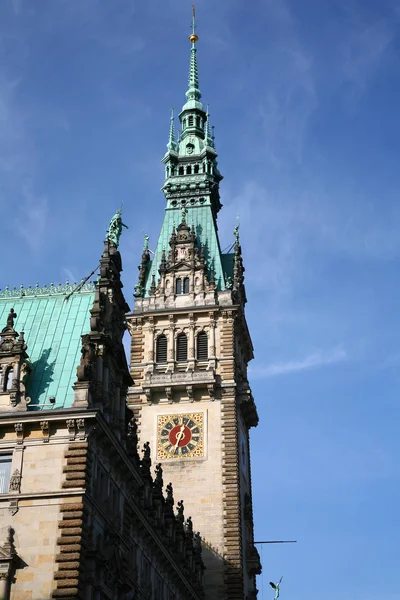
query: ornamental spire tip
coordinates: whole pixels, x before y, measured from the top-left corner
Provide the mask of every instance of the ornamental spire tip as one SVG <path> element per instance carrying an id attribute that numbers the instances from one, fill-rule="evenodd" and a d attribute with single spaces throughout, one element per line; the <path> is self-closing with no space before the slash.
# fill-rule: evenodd
<path id="1" fill-rule="evenodd" d="M 190 42 L 194 45 L 198 40 L 200 38 L 196 35 L 195 31 L 196 27 L 195 20 L 195 6 L 193 3 L 192 8 L 192 32 L 190 36 L 189 37 Z"/>

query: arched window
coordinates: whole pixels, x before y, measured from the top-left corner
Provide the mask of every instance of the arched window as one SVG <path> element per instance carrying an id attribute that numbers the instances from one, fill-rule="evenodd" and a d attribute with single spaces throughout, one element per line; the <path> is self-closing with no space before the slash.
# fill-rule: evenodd
<path id="1" fill-rule="evenodd" d="M 180 333 L 177 337 L 177 343 L 176 358 L 177 362 L 185 362 L 187 361 L 188 349 L 188 345 L 187 338 L 186 334 L 182 333 Z"/>
<path id="2" fill-rule="evenodd" d="M 192 171 L 191 166 L 188 166 L 187 169 L 187 175 L 191 175 L 192 173 Z"/>
<path id="3" fill-rule="evenodd" d="M 200 128 L 201 126 L 200 117 L 196 117 L 196 126 Z"/>
<path id="4" fill-rule="evenodd" d="M 176 280 L 176 294 L 181 294 L 182 292 L 182 281 L 180 278 Z"/>
<path id="5" fill-rule="evenodd" d="M 183 167 L 179 167 L 179 175 L 184 175 L 184 169 Z"/>
<path id="6" fill-rule="evenodd" d="M 13 370 L 12 366 L 10 366 L 6 368 L 3 381 L 2 380 L 2 385 L 3 391 L 7 391 L 11 389 L 12 386 Z"/>
<path id="7" fill-rule="evenodd" d="M 188 119 L 189 128 L 190 126 L 191 128 L 194 124 L 194 120 L 193 115 L 190 115 Z"/>
<path id="8" fill-rule="evenodd" d="M 184 294 L 188 294 L 189 292 L 189 278 L 184 278 L 183 283 L 183 292 Z"/>
<path id="9" fill-rule="evenodd" d="M 175 166 L 173 165 L 171 165 L 171 174 L 172 176 L 175 175 Z"/>
<path id="10" fill-rule="evenodd" d="M 157 338 L 156 347 L 156 362 L 162 364 L 167 362 L 167 337 L 163 334 Z"/>
<path id="11" fill-rule="evenodd" d="M 202 331 L 198 334 L 197 339 L 197 360 L 201 361 L 203 360 L 207 360 L 208 358 L 208 337 L 206 332 Z"/>
<path id="12" fill-rule="evenodd" d="M 187 128 L 186 127 L 186 119 L 184 119 L 183 122 L 183 129 Z"/>
<path id="13" fill-rule="evenodd" d="M 194 167 L 194 173 L 197 174 L 199 173 L 199 165 L 196 164 Z"/>

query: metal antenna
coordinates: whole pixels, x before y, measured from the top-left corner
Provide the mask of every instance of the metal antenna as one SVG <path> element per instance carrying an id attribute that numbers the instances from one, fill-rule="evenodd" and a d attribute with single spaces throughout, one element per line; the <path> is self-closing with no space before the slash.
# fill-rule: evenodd
<path id="1" fill-rule="evenodd" d="M 253 543 L 255 544 L 269 544 L 288 543 L 297 543 L 297 540 L 275 540 L 271 541 L 257 541 Z"/>

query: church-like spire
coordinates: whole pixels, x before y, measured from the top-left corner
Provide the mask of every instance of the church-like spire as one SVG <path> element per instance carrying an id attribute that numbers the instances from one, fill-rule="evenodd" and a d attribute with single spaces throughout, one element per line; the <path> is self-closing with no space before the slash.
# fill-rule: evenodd
<path id="1" fill-rule="evenodd" d="M 213 139 L 211 133 L 210 122 L 209 105 L 207 104 L 206 120 L 205 137 L 206 145 L 213 147 Z"/>
<path id="2" fill-rule="evenodd" d="M 195 32 L 196 28 L 195 19 L 195 7 L 196 6 L 192 5 L 192 32 L 189 39 L 192 44 L 190 58 L 190 64 L 188 84 L 188 89 L 186 93 L 186 97 L 188 102 L 192 100 L 199 101 L 201 97 L 201 93 L 199 89 L 199 82 L 197 60 L 197 55 L 196 43 L 199 38 Z"/>
<path id="3" fill-rule="evenodd" d="M 175 140 L 175 127 L 174 112 L 174 108 L 172 108 L 171 111 L 170 123 L 169 140 L 167 146 L 167 147 L 169 151 L 173 150 L 175 151 L 177 147 L 177 144 Z"/>

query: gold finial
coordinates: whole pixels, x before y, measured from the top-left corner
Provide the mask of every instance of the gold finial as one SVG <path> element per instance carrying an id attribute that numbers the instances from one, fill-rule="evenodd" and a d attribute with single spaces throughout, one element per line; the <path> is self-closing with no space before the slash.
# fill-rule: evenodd
<path id="1" fill-rule="evenodd" d="M 198 41 L 199 37 L 196 35 L 195 31 L 196 27 L 195 22 L 195 6 L 193 3 L 192 8 L 192 33 L 189 37 L 190 42 L 193 44 L 194 44 Z"/>

